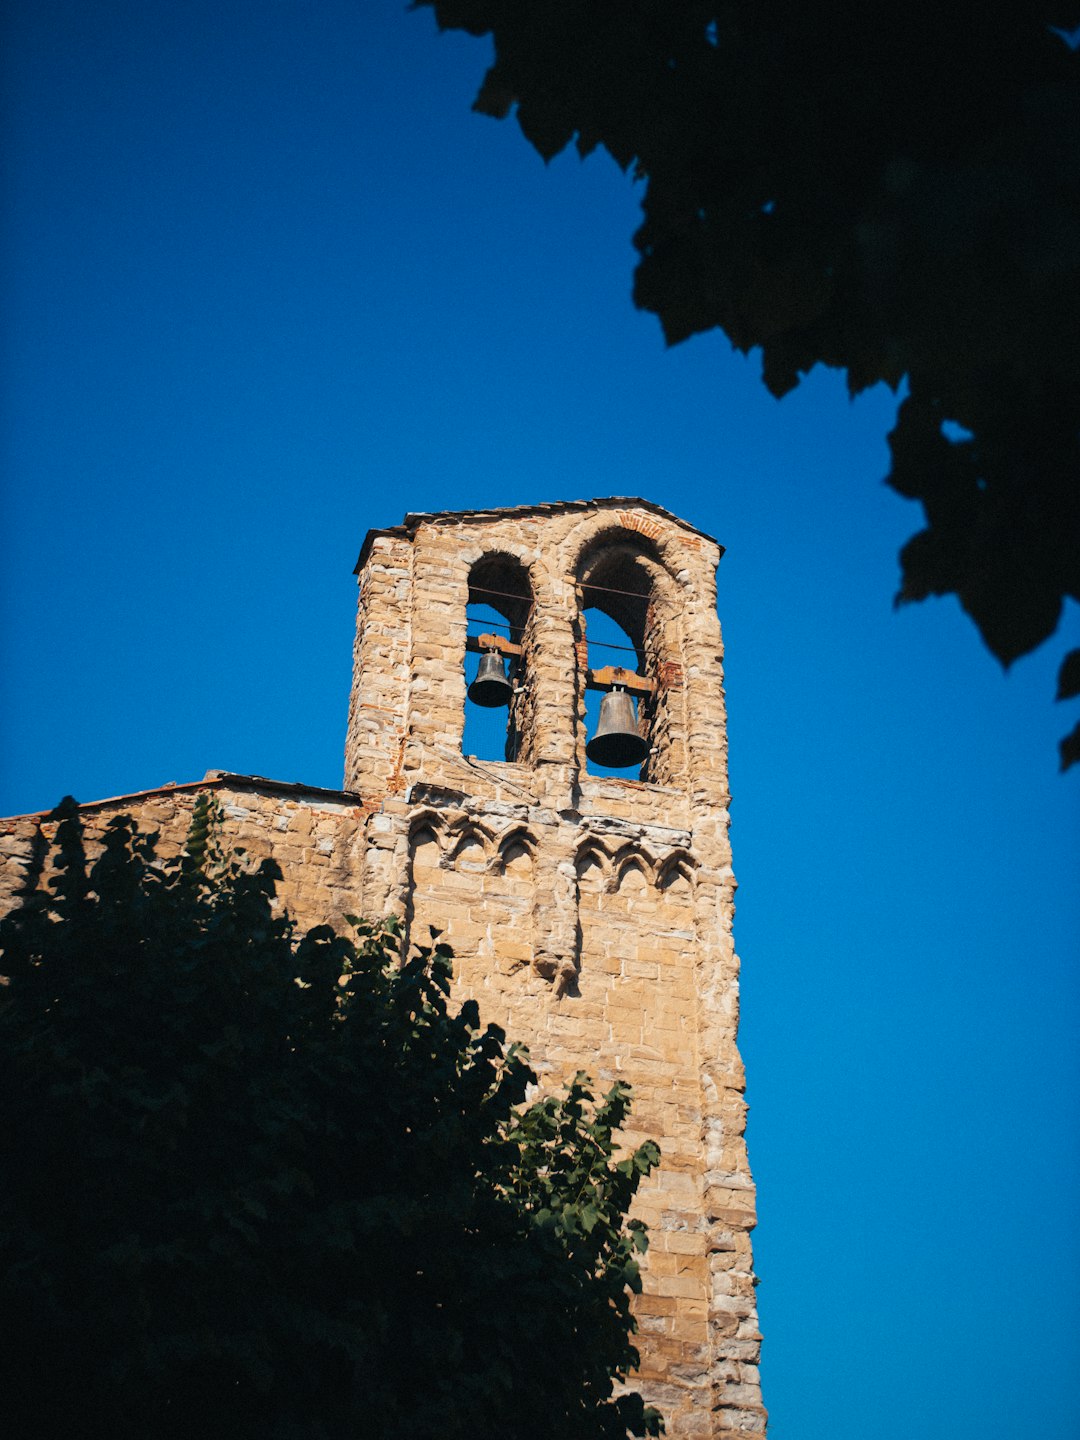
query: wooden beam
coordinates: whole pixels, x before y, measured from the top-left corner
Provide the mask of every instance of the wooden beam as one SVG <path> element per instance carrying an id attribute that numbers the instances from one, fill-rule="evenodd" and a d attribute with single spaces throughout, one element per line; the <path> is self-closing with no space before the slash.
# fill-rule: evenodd
<path id="1" fill-rule="evenodd" d="M 642 696 L 653 694 L 656 689 L 656 682 L 617 665 L 586 670 L 586 689 L 592 690 L 609 691 L 616 685 L 623 687 L 630 693 Z M 478 636 L 468 636 L 466 642 L 466 649 L 472 653 L 494 651 L 507 658 L 520 658 L 523 653 L 523 647 L 497 635 L 485 633 Z"/>
<path id="2" fill-rule="evenodd" d="M 622 667 L 608 666 L 586 672 L 586 689 L 610 691 L 616 684 L 633 694 L 646 695 L 654 693 L 656 686 L 654 681 Z"/>
<path id="3" fill-rule="evenodd" d="M 496 651 L 505 657 L 520 657 L 523 652 L 523 647 L 497 635 L 485 633 L 477 637 L 469 636 L 466 641 L 466 650 L 472 652 L 479 652 Z"/>

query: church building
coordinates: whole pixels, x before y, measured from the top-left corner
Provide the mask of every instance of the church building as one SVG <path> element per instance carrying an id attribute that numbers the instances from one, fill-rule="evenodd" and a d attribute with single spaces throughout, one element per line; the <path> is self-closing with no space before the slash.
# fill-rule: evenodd
<path id="1" fill-rule="evenodd" d="M 368 533 L 357 564 L 359 598 L 342 790 L 333 791 L 212 770 L 203 779 L 81 805 L 89 839 L 122 811 L 160 833 L 159 853 L 179 853 L 196 798 L 209 791 L 219 802 L 226 844 L 278 860 L 285 878 L 278 895 L 300 925 L 343 924 L 345 914 L 400 917 L 406 945 L 430 943 L 430 926 L 443 933 L 455 951 L 455 992 L 529 1050 L 542 1087 L 556 1087 L 584 1069 L 602 1092 L 617 1078 L 634 1086 L 631 1144 L 654 1138 L 663 1161 L 640 1191 L 633 1211 L 650 1226 L 642 1293 L 635 1303 L 642 1363 L 635 1385 L 665 1416 L 669 1436 L 735 1439 L 764 1432 L 751 1241 L 756 1199 L 745 1147 L 744 1073 L 737 1047 L 739 964 L 732 937 L 734 902 L 721 633 L 715 604 L 719 543 L 653 503 L 634 497 L 406 516 L 401 525 Z M 9 907 L 43 816 L 0 821 L 0 909 Z"/>

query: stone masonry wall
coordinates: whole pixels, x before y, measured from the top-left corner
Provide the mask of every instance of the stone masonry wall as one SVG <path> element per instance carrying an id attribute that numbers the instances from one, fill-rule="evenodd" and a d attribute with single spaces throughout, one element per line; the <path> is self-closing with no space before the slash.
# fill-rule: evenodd
<path id="1" fill-rule="evenodd" d="M 557 1086 L 584 1068 L 603 1089 L 616 1078 L 631 1082 L 635 1096 L 629 1144 L 655 1137 L 664 1158 L 635 1205 L 651 1231 L 637 1313 L 642 1366 L 634 1382 L 663 1411 L 672 1437 L 731 1440 L 764 1431 L 750 1234 L 755 1222 L 754 1192 L 745 1149 L 744 1075 L 737 1048 L 738 964 L 732 941 L 735 884 L 731 866 L 721 639 L 715 604 L 716 543 L 647 502 L 614 500 L 407 518 L 405 525 L 368 536 L 358 569 L 360 589 L 344 791 L 334 792 L 215 772 L 199 782 L 84 805 L 81 812 L 91 840 L 122 810 L 159 834 L 162 855 L 179 853 L 198 791 L 210 788 L 222 807 L 226 842 L 278 860 L 285 877 L 279 896 L 301 925 L 342 924 L 346 913 L 401 917 L 409 944 L 428 942 L 431 926 L 446 935 L 456 951 L 455 995 L 478 999 L 482 1015 L 528 1045 L 542 1086 Z M 642 714 L 653 717 L 644 779 L 595 779 L 584 771 L 585 603 L 582 582 L 602 583 L 648 605 L 641 646 L 657 690 Z M 497 590 L 500 557 L 515 565 L 515 596 L 526 573 L 533 607 L 521 628 L 523 690 L 514 712 L 526 730 L 516 763 L 481 762 L 461 753 L 465 703 L 464 661 L 470 573 Z M 39 815 L 0 822 L 0 911 L 21 883 Z"/>
<path id="2" fill-rule="evenodd" d="M 141 831 L 159 834 L 157 852 L 163 860 L 181 854 L 197 796 L 203 790 L 212 794 L 220 806 L 223 845 L 243 849 L 253 862 L 272 857 L 280 864 L 284 879 L 278 887 L 278 901 L 305 926 L 326 922 L 344 929 L 344 915 L 363 911 L 359 888 L 364 848 L 364 812 L 358 796 L 290 785 L 275 785 L 262 779 L 211 772 L 204 780 L 81 805 L 80 814 L 91 858 L 111 819 L 120 813 L 133 815 Z M 51 839 L 56 827 L 45 814 L 0 820 L 0 913 L 9 909 L 24 880 L 35 833 L 39 828 Z"/>

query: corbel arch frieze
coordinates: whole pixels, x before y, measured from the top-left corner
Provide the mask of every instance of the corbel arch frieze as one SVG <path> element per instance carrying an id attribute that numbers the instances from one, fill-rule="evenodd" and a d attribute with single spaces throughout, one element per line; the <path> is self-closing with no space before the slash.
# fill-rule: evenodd
<path id="1" fill-rule="evenodd" d="M 633 868 L 640 870 L 649 887 L 663 891 L 680 876 L 692 887 L 696 885 L 697 862 L 688 850 L 682 848 L 656 853 L 638 841 L 628 841 L 614 848 L 606 845 L 597 837 L 590 835 L 579 842 L 574 852 L 574 869 L 579 878 L 591 862 L 598 867 L 603 877 L 602 889 L 609 894 L 617 891 L 627 870 Z"/>
<path id="2" fill-rule="evenodd" d="M 574 851 L 574 868 L 576 873 L 580 875 L 590 862 L 598 866 L 605 876 L 610 875 L 613 857 L 611 849 L 595 836 L 589 835 L 580 841 Z"/>
<path id="3" fill-rule="evenodd" d="M 696 861 L 685 851 L 675 851 L 663 858 L 657 868 L 655 882 L 657 890 L 662 893 L 670 890 L 681 882 L 685 882 L 689 894 L 694 892 L 696 884 Z"/>
<path id="4" fill-rule="evenodd" d="M 617 889 L 622 882 L 626 871 L 635 867 L 639 869 L 651 887 L 655 883 L 657 868 L 656 862 L 648 850 L 636 842 L 629 842 L 620 847 L 613 858 L 612 873 L 612 889 Z"/>
<path id="5" fill-rule="evenodd" d="M 447 862 L 450 867 L 455 865 L 463 851 L 475 843 L 481 848 L 485 865 L 489 864 L 494 846 L 494 834 L 490 828 L 470 817 L 465 817 L 451 824 L 448 835 Z"/>
<path id="6" fill-rule="evenodd" d="M 520 824 L 515 824 L 501 834 L 496 843 L 488 866 L 494 874 L 501 874 L 505 872 L 508 860 L 515 848 L 520 848 L 526 852 L 531 863 L 535 864 L 538 850 L 538 839 L 528 827 Z"/>
<path id="7" fill-rule="evenodd" d="M 424 809 L 414 812 L 409 818 L 407 830 L 408 843 L 411 848 L 417 835 L 423 831 L 431 831 L 442 850 L 444 844 L 446 828 L 445 817 L 437 810 L 425 807 Z"/>

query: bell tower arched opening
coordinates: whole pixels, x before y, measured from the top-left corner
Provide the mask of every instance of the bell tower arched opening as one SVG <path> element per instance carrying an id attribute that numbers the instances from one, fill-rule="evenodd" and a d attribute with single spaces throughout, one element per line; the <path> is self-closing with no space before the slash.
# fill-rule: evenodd
<path id="1" fill-rule="evenodd" d="M 522 762 L 530 758 L 530 713 L 528 675 L 533 596 L 527 568 L 517 557 L 502 552 L 485 555 L 471 567 L 468 584 L 466 653 L 465 660 L 467 692 L 461 752 L 487 762 Z"/>
<path id="2" fill-rule="evenodd" d="M 632 643 L 632 636 L 599 605 L 585 603 L 581 611 L 581 626 L 585 641 L 588 672 L 592 674 L 609 669 L 637 674 L 643 671 L 644 659 L 642 651 Z M 585 730 L 588 737 L 597 737 L 605 720 L 610 727 L 612 703 L 604 708 L 604 699 L 611 693 L 585 686 Z M 594 755 L 595 747 L 587 740 L 586 749 L 586 772 L 591 775 L 639 778 L 646 761 L 630 767 L 622 764 L 605 764 Z M 628 691 L 619 713 L 622 723 L 632 726 L 647 747 L 647 731 L 642 734 L 642 723 L 647 720 L 647 712 L 643 713 L 643 698 Z"/>
<path id="3" fill-rule="evenodd" d="M 673 583 L 648 540 L 622 531 L 607 531 L 594 539 L 578 565 L 579 610 L 577 635 L 581 678 L 581 713 L 584 719 L 584 736 L 579 738 L 579 761 L 591 776 L 615 775 L 658 783 L 670 783 L 677 768 L 670 748 L 670 681 L 682 671 L 669 653 L 675 636 Z M 608 766 L 599 763 L 597 737 L 613 727 L 627 732 L 627 755 L 634 755 L 634 736 L 639 737 L 643 754 L 631 764 Z M 620 699 L 604 699 L 621 691 Z"/>

